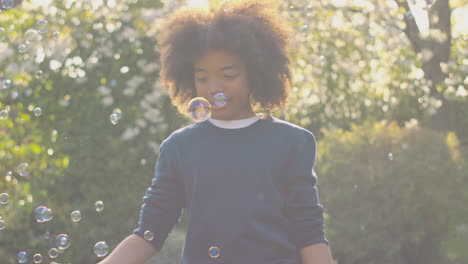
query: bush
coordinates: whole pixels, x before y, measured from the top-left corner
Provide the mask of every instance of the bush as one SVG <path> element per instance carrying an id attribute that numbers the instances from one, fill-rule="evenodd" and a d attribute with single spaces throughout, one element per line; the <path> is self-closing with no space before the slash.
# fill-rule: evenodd
<path id="1" fill-rule="evenodd" d="M 405 128 L 401 128 L 395 123 L 373 123 L 367 122 L 361 126 L 352 126 L 350 131 L 325 131 L 325 137 L 318 142 L 317 172 L 319 179 L 318 185 L 322 202 L 325 207 L 327 231 L 333 255 L 339 263 L 373 263 L 377 264 L 404 263 L 435 263 L 467 263 L 468 259 L 462 248 L 468 248 L 468 237 L 466 233 L 459 235 L 455 244 L 452 236 L 455 228 L 463 223 L 467 215 L 467 189 L 466 159 L 462 158 L 455 137 L 451 134 L 447 137 L 433 131 L 415 126 Z"/>

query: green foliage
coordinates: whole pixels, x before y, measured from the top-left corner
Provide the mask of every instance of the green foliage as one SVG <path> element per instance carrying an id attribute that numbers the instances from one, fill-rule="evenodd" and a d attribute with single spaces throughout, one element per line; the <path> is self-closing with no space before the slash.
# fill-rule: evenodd
<path id="1" fill-rule="evenodd" d="M 434 113 L 440 109 L 439 101 L 430 94 L 430 79 L 425 76 L 422 67 L 422 58 L 430 55 L 437 47 L 431 47 L 423 54 L 414 52 L 411 44 L 403 32 L 405 27 L 404 19 L 405 11 L 397 6 L 397 2 L 407 1 L 379 1 L 375 0 L 363 1 L 293 1 L 280 1 L 282 13 L 291 23 L 296 30 L 294 37 L 293 59 L 295 80 L 288 107 L 276 113 L 286 119 L 315 131 L 320 139 L 322 128 L 332 129 L 336 128 L 349 129 L 352 123 L 359 124 L 367 120 L 381 120 L 396 121 L 401 125 L 414 118 L 424 125 L 430 127 Z M 451 37 L 451 53 L 449 61 L 442 65 L 433 65 L 437 68 L 441 67 L 445 77 L 440 84 L 440 88 L 447 100 L 456 102 L 450 118 L 454 118 L 453 124 L 461 124 L 454 128 L 448 128 L 455 131 L 463 142 L 466 137 L 468 96 L 466 96 L 466 87 L 468 68 L 463 66 L 467 51 L 466 31 Z M 451 19 L 448 17 L 438 17 L 436 10 L 429 12 L 430 20 Z M 454 1 L 451 7 L 461 9 L 462 4 Z M 458 21 L 452 18 L 454 25 Z M 289 8 L 295 6 L 294 11 Z"/>
<path id="2" fill-rule="evenodd" d="M 172 131 L 188 123 L 174 109 L 158 81 L 159 61 L 155 39 L 162 17 L 180 4 L 180 0 L 156 1 L 54 1 L 47 5 L 25 0 L 10 10 L 2 10 L 0 24 L 7 36 L 0 43 L 0 110 L 9 109 L 9 118 L 0 121 L 0 191 L 10 194 L 10 203 L 0 206 L 0 215 L 6 223 L 6 229 L 0 232 L 0 264 L 17 263 L 16 254 L 23 249 L 31 256 L 37 252 L 48 262 L 47 250 L 55 245 L 55 237 L 63 232 L 69 234 L 72 246 L 54 261 L 76 263 L 97 263 L 92 246 L 104 239 L 112 249 L 136 227 L 142 197 L 153 176 L 159 143 Z M 288 108 L 273 114 L 310 129 L 319 137 L 318 159 L 319 189 L 326 210 L 327 234 L 330 239 L 332 252 L 338 263 L 468 263 L 466 221 L 468 215 L 465 204 L 468 200 L 467 183 L 468 106 L 466 92 L 466 33 L 453 36 L 451 60 L 440 67 L 448 77 L 440 83 L 440 91 L 453 103 L 457 126 L 447 138 L 422 128 L 400 128 L 395 124 L 371 123 L 376 120 L 396 120 L 400 126 L 414 118 L 427 125 L 436 106 L 427 91 L 428 84 L 421 75 L 421 58 L 414 53 L 402 32 L 403 12 L 391 1 L 324 1 L 281 1 L 282 12 L 297 30 L 293 55 L 295 81 Z M 174 264 L 180 256 L 186 221 L 184 214 L 181 222 L 170 236 L 161 253 L 149 262 Z M 42 204 L 54 210 L 52 222 L 38 223 L 34 221 L 34 209 Z M 49 20 L 49 32 L 29 41 L 26 34 L 41 19 Z M 108 117 L 117 107 L 123 113 L 119 124 L 112 125 Z M 27 162 L 31 171 L 28 176 L 18 176 L 17 165 Z M 82 221 L 75 223 L 70 220 L 70 212 L 81 210 Z M 102 213 L 95 212 L 94 203 L 102 199 L 105 209 Z M 42 116 L 34 116 L 35 107 L 42 107 Z M 26 44 L 26 52 L 20 53 L 17 47 Z M 462 5 L 460 1 L 452 1 L 454 9 Z M 12 80 L 11 85 L 2 85 L 5 80 Z"/>
<path id="3" fill-rule="evenodd" d="M 467 159 L 461 158 L 461 151 L 454 134 L 447 138 L 438 133 L 418 127 L 401 128 L 394 122 L 390 123 L 382 122 L 378 123 L 366 122 L 362 125 L 352 125 L 350 131 L 339 130 L 332 132 L 325 131 L 325 135 L 318 143 L 317 169 L 321 201 L 326 207 L 327 229 L 332 230 L 328 235 L 330 239 L 334 257 L 341 263 L 448 263 L 448 261 L 459 261 L 454 263 L 467 263 L 466 253 L 462 249 L 468 247 L 468 232 L 460 232 L 454 236 L 466 219 L 468 211 L 466 207 L 467 200 L 468 178 L 466 173 Z"/>
<path id="4" fill-rule="evenodd" d="M 55 262 L 96 263 L 98 259 L 93 252 L 94 243 L 105 240 L 111 250 L 136 227 L 143 196 L 153 177 L 159 143 L 173 130 L 187 121 L 175 112 L 157 79 L 158 57 L 154 35 L 157 30 L 155 23 L 148 23 L 148 19 L 158 19 L 164 11 L 160 3 L 119 3 L 115 6 L 95 6 L 79 1 L 73 3 L 56 1 L 53 8 L 33 7 L 31 12 L 22 10 L 27 3 L 3 12 L 0 20 L 7 30 L 6 46 L 0 47 L 7 55 L 0 62 L 0 78 L 12 80 L 11 87 L 0 87 L 0 109 L 9 109 L 9 118 L 0 121 L 0 176 L 0 191 L 10 194 L 9 205 L 0 205 L 0 215 L 7 225 L 0 235 L 0 263 L 16 263 L 16 253 L 24 250 L 30 255 L 41 253 L 46 263 L 48 249 L 55 246 L 55 237 L 63 232 L 70 236 L 72 246 L 64 251 Z M 17 52 L 17 46 L 27 40 L 23 33 L 34 27 L 37 20 L 45 17 L 49 20 L 49 32 L 40 36 L 38 41 L 28 43 L 28 52 L 22 53 Z M 33 210 L 41 204 L 53 209 L 54 217 L 50 222 L 36 223 Z M 27 176 L 20 176 L 15 169 L 22 162 L 28 163 L 31 173 Z M 123 118 L 114 126 L 109 119 L 114 109 L 120 109 Z M 82 216 L 81 222 L 71 222 L 70 212 L 80 209 Z M 94 202 L 103 200 L 105 209 L 101 212 L 95 211 Z M 42 115 L 36 116 L 32 111 L 37 107 L 42 107 Z M 44 76 L 35 77 L 40 69 Z M 59 37 L 54 37 L 54 31 L 60 32 Z M 11 170 L 13 175 L 5 177 Z M 48 231 L 50 238 L 44 237 Z"/>

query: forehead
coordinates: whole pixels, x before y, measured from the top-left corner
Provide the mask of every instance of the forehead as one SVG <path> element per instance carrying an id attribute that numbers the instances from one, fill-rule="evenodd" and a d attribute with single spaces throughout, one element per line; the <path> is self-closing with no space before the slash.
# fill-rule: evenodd
<path id="1" fill-rule="evenodd" d="M 194 64 L 195 68 L 195 72 L 210 70 L 219 70 L 238 69 L 243 67 L 243 63 L 237 55 L 231 52 L 227 51 L 208 51 L 201 56 L 196 60 Z"/>

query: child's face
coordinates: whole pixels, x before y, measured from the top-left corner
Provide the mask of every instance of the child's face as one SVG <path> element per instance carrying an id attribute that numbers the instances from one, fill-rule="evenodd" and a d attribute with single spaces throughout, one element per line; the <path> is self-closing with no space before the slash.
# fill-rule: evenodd
<path id="1" fill-rule="evenodd" d="M 240 58 L 231 52 L 223 51 L 209 51 L 200 57 L 194 64 L 194 76 L 196 92 L 197 96 L 203 97 L 210 102 L 212 109 L 212 116 L 214 119 L 227 120 L 236 120 L 251 117 L 255 115 L 252 110 L 250 103 L 250 91 L 248 85 L 248 79 L 246 66 Z M 222 108 L 214 104 L 214 96 L 218 93 L 223 93 L 226 98 L 226 104 Z"/>

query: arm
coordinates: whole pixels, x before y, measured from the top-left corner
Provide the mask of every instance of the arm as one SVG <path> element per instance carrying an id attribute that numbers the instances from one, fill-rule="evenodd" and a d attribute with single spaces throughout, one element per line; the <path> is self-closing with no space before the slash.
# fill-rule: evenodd
<path id="1" fill-rule="evenodd" d="M 153 255 L 157 252 L 155 248 L 139 236 L 132 234 L 123 240 L 114 250 L 110 255 L 98 264 L 142 264 Z"/>
<path id="2" fill-rule="evenodd" d="M 160 146 L 160 152 L 155 169 L 155 176 L 143 199 L 143 204 L 140 211 L 140 217 L 138 227 L 134 230 L 132 235 L 123 240 L 112 253 L 103 261 L 99 264 L 142 264 L 155 253 L 160 251 L 169 233 L 178 222 L 180 218 L 185 199 L 183 184 L 178 176 L 178 173 L 176 161 L 177 153 L 174 145 L 165 140 Z M 151 240 L 144 240 L 144 233 L 151 230 L 153 237 Z"/>
<path id="3" fill-rule="evenodd" d="M 305 264 L 331 264 L 333 263 L 330 251 L 328 245 L 325 243 L 316 243 L 318 244 L 313 244 L 301 249 L 301 253 L 302 263 Z"/>
<path id="4" fill-rule="evenodd" d="M 316 143 L 314 135 L 307 131 L 303 131 L 300 135 L 296 136 L 292 147 L 289 153 L 289 159 L 286 170 L 286 206 L 285 210 L 289 223 L 289 230 L 292 241 L 300 252 L 303 264 L 332 264 L 332 259 L 328 247 L 328 242 L 325 235 L 324 228 L 323 206 L 319 203 L 318 191 L 316 186 L 317 178 L 314 169 L 316 154 Z"/>

